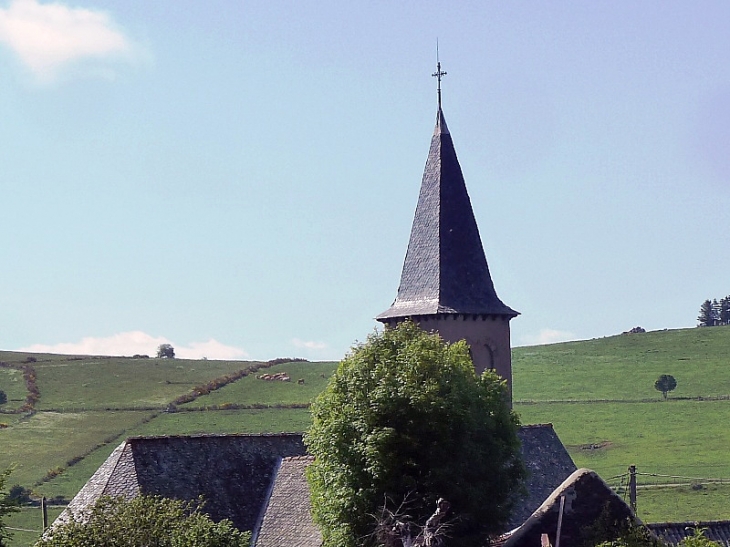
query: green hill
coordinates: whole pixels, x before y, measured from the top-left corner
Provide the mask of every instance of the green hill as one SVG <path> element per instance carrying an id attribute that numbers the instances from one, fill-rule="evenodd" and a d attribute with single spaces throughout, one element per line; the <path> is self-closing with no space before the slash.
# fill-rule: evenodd
<path id="1" fill-rule="evenodd" d="M 595 469 L 613 486 L 621 489 L 628 465 L 638 466 L 640 486 L 657 483 L 681 485 L 639 489 L 638 514 L 646 521 L 730 519 L 730 460 L 727 456 L 730 433 L 730 326 L 622 335 L 586 341 L 513 349 L 514 406 L 524 423 L 552 423 L 578 465 Z M 324 387 L 336 363 L 285 362 L 279 363 L 75 356 L 0 352 L 0 388 L 8 394 L 8 402 L 0 407 L 0 468 L 15 467 L 9 481 L 31 489 L 35 494 L 70 499 L 117 444 L 127 436 L 200 433 L 303 431 L 309 424 L 308 404 Z M 665 402 L 653 384 L 660 374 L 673 374 L 678 386 Z M 257 375 L 286 372 L 291 381 L 261 380 Z M 33 542 L 33 535 L 17 534 L 15 546 Z M 37 401 L 28 390 L 28 375 L 34 375 Z M 18 412 L 29 400 L 34 410 Z M 725 479 L 726 486 L 705 479 Z M 19 524 L 30 517 L 25 510 Z"/>
<path id="2" fill-rule="evenodd" d="M 594 469 L 614 487 L 626 486 L 627 466 L 635 464 L 639 473 L 638 514 L 646 522 L 730 519 L 730 459 L 728 453 L 730 436 L 730 327 L 711 327 L 622 335 L 586 341 L 513 349 L 514 405 L 525 423 L 551 422 L 578 466 Z M 677 387 L 665 402 L 653 383 L 662 374 L 671 374 L 677 379 Z"/>

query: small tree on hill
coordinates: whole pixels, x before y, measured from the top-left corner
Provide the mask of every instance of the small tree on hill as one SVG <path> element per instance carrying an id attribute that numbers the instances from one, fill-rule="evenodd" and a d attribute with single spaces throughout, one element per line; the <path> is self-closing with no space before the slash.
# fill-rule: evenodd
<path id="1" fill-rule="evenodd" d="M 656 381 L 654 385 L 655 389 L 661 392 L 665 400 L 666 398 L 667 400 L 668 392 L 673 391 L 677 385 L 677 381 L 672 375 L 662 374 Z"/>
<path id="2" fill-rule="evenodd" d="M 351 547 L 375 543 L 378 521 L 374 515 L 384 515 L 405 501 L 410 523 L 426 523 L 441 497 L 450 503 L 450 546 L 482 545 L 492 533 L 502 530 L 525 475 L 517 435 L 519 420 L 509 407 L 506 383 L 490 371 L 477 378 L 466 343 L 446 344 L 435 334 L 428 334 L 409 321 L 397 327 L 371 335 L 365 343 L 356 347 L 339 365 L 328 386 L 312 405 L 313 424 L 305 436 L 305 443 L 315 460 L 307 472 L 312 494 L 313 516 L 323 532 L 325 547 Z"/>
<path id="3" fill-rule="evenodd" d="M 8 399 L 6 394 L 4 391 L 0 390 L 0 405 L 4 404 L 6 403 Z"/>
<path id="4" fill-rule="evenodd" d="M 165 343 L 158 346 L 157 357 L 160 358 L 168 358 L 172 359 L 175 358 L 175 352 L 173 347 L 171 344 Z"/>

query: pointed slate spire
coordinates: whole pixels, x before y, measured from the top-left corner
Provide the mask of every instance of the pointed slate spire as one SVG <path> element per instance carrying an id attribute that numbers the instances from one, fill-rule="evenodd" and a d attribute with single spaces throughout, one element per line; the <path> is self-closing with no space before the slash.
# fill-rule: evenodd
<path id="1" fill-rule="evenodd" d="M 388 323 L 399 318 L 446 314 L 499 315 L 511 318 L 520 314 L 500 301 L 495 291 L 462 173 L 443 113 L 439 105 L 436 124 L 425 169 L 396 301 L 389 309 L 377 316 L 377 320 Z"/>

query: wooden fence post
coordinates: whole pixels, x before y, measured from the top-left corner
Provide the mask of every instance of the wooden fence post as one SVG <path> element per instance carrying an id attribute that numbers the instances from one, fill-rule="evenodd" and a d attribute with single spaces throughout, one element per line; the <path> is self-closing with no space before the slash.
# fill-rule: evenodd
<path id="1" fill-rule="evenodd" d="M 630 506 L 632 510 L 636 513 L 637 509 L 637 479 L 636 466 L 632 464 L 629 468 L 630 479 L 629 484 L 629 494 Z"/>
<path id="2" fill-rule="evenodd" d="M 48 527 L 48 522 L 47 503 L 46 498 L 44 495 L 41 500 L 42 517 L 43 521 L 43 531 L 45 532 Z"/>

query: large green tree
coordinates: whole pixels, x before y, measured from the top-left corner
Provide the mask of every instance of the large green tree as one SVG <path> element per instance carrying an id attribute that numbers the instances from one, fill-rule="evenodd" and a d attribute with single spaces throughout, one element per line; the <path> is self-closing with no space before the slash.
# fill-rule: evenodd
<path id="1" fill-rule="evenodd" d="M 248 547 L 251 534 L 239 532 L 227 519 L 216 524 L 202 511 L 200 502 L 187 502 L 154 496 L 139 496 L 133 499 L 102 497 L 84 518 L 70 521 L 55 528 L 37 543 L 35 547 L 73 547 L 96 546 L 126 547 Z"/>
<path id="2" fill-rule="evenodd" d="M 378 543 L 373 533 L 384 504 L 393 509 L 405 501 L 404 510 L 415 523 L 422 523 L 433 513 L 438 497 L 451 503 L 450 546 L 480 544 L 490 535 L 501 530 L 521 489 L 525 473 L 521 458 L 517 433 L 520 422 L 509 406 L 506 383 L 491 371 L 477 377 L 465 342 L 446 344 L 435 334 L 428 334 L 409 321 L 371 336 L 341 362 L 325 390 L 312 405 L 313 424 L 305 436 L 306 446 L 315 459 L 308 471 L 315 520 L 322 530 L 326 547 L 351 547 Z"/>

